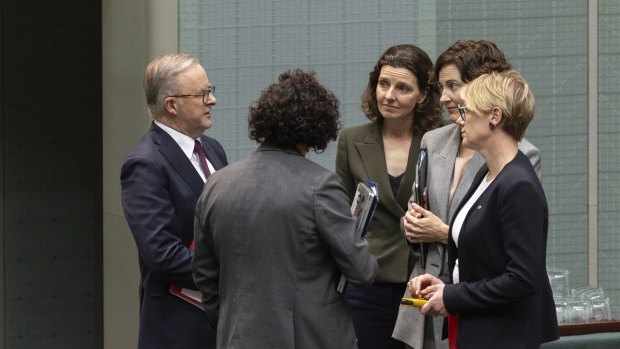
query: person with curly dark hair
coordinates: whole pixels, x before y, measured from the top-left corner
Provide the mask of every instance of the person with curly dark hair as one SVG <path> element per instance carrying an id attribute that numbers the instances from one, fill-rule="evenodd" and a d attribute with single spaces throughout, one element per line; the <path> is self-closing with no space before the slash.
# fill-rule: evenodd
<path id="1" fill-rule="evenodd" d="M 304 153 L 311 149 L 321 153 L 327 146 L 328 142 L 336 140 L 340 126 L 339 102 L 335 95 L 319 84 L 313 73 L 306 73 L 300 70 L 283 72 L 279 78 L 279 83 L 272 85 L 263 92 L 258 102 L 250 108 L 249 125 L 249 137 L 257 142 L 287 147 L 304 146 Z"/>
<path id="2" fill-rule="evenodd" d="M 317 81 L 314 73 L 295 70 L 282 73 L 277 82 L 263 91 L 258 101 L 249 110 L 249 137 L 261 144 L 254 154 L 217 172 L 210 177 L 197 204 L 195 226 L 195 252 L 193 262 L 194 279 L 201 293 L 206 315 L 212 327 L 217 329 L 217 348 L 357 348 L 351 316 L 344 298 L 336 290 L 340 275 L 344 275 L 352 284 L 363 285 L 373 283 L 378 263 L 370 253 L 367 242 L 356 233 L 356 223 L 350 212 L 350 201 L 337 175 L 305 158 L 308 149 L 322 152 L 329 142 L 337 137 L 340 116 L 338 99 Z"/>
<path id="3" fill-rule="evenodd" d="M 371 251 L 378 259 L 379 269 L 373 285 L 367 288 L 347 287 L 345 294 L 352 312 L 359 348 L 403 348 L 403 344 L 391 337 L 402 296 L 414 261 L 412 252 L 400 231 L 400 220 L 407 210 L 407 202 L 412 193 L 412 188 L 421 137 L 426 132 L 442 125 L 439 103 L 439 93 L 436 86 L 428 84 L 428 74 L 433 64 L 425 51 L 413 45 L 398 45 L 389 48 L 381 55 L 369 77 L 368 84 L 362 98 L 362 109 L 370 123 L 345 129 L 340 133 L 337 152 L 336 169 L 344 184 L 351 201 L 359 183 L 370 179 L 378 184 L 379 202 L 367 234 Z"/>

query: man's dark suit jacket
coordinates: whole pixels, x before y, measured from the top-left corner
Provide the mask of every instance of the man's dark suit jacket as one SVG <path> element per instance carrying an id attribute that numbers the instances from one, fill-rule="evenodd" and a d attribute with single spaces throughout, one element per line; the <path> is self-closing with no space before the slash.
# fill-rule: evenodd
<path id="1" fill-rule="evenodd" d="M 168 290 L 171 282 L 180 286 L 196 289 L 192 276 L 191 261 L 193 253 L 188 247 L 192 241 L 195 206 L 204 186 L 203 181 L 193 165 L 175 141 L 163 130 L 153 123 L 149 131 L 127 157 L 121 168 L 122 201 L 125 217 L 137 245 L 141 275 L 140 288 L 140 319 L 138 349 L 167 348 L 215 348 L 215 336 L 209 325 L 204 311 L 170 294 Z M 221 144 L 214 139 L 203 135 L 201 139 L 207 158 L 216 170 L 227 165 L 227 159 Z"/>
<path id="2" fill-rule="evenodd" d="M 546 253 L 548 226 L 548 209 L 545 195 L 539 180 L 527 156 L 519 151 L 514 159 L 508 163 L 480 197 L 466 216 L 458 238 L 458 250 L 451 236 L 454 219 L 488 172 L 487 165 L 483 166 L 476 176 L 471 187 L 453 216 L 448 242 L 448 261 L 450 279 L 458 257 L 460 283 L 446 285 L 443 294 L 444 304 L 449 313 L 459 315 L 459 323 L 457 345 L 459 349 L 476 348 L 538 348 L 539 344 L 558 339 L 556 311 L 546 270 Z"/>

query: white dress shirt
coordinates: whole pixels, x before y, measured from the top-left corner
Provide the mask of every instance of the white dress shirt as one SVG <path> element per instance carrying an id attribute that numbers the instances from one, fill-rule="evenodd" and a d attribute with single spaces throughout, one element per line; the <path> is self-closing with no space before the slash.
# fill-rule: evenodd
<path id="1" fill-rule="evenodd" d="M 155 124 L 161 128 L 173 138 L 173 139 L 179 146 L 183 152 L 188 158 L 205 183 L 206 181 L 206 176 L 200 164 L 199 158 L 195 152 L 194 154 L 194 139 L 184 134 L 179 132 L 164 124 L 158 121 L 154 120 Z M 207 163 L 211 174 L 215 172 L 213 166 L 207 158 Z M 201 141 L 199 136 L 198 140 Z"/>

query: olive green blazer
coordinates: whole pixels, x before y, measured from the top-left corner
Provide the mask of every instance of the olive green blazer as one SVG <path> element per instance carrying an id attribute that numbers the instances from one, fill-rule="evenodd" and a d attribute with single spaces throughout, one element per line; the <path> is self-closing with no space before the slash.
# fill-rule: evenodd
<path id="1" fill-rule="evenodd" d="M 415 175 L 415 168 L 418 156 L 421 136 L 414 136 L 411 143 L 407 166 L 395 198 L 392 192 L 385 160 L 380 123 L 375 121 L 367 124 L 343 129 L 339 136 L 336 163 L 336 171 L 342 180 L 349 197 L 352 201 L 358 183 L 367 180 L 375 181 L 378 185 L 379 193 L 379 202 L 367 234 L 367 238 L 371 252 L 377 258 L 379 269 L 374 282 L 407 282 L 414 262 L 413 255 L 400 229 L 400 220 L 404 215 L 407 209 L 408 201 L 412 193 L 412 186 Z"/>

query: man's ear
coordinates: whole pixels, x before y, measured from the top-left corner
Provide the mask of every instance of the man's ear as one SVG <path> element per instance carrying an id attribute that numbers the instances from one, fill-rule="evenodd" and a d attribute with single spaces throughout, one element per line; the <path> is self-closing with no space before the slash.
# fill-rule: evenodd
<path id="1" fill-rule="evenodd" d="M 167 112 L 174 115 L 177 115 L 177 108 L 178 106 L 174 97 L 166 97 L 164 100 L 164 108 L 166 111 Z"/>

